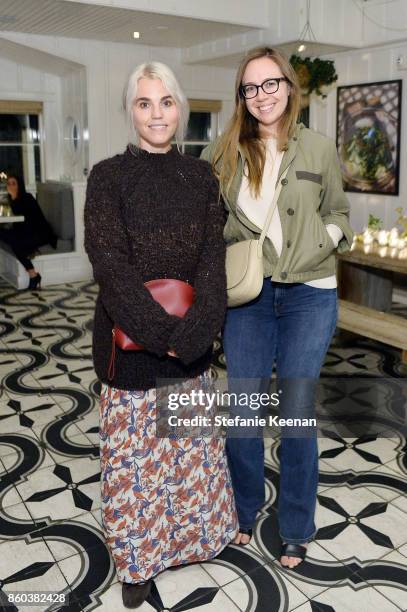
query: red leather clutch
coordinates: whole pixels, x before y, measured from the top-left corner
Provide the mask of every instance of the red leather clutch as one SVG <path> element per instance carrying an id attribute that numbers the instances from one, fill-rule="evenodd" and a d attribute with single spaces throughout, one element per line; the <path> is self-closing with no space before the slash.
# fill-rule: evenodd
<path id="1" fill-rule="evenodd" d="M 185 281 L 174 279 L 157 279 L 146 282 L 145 286 L 149 291 L 154 300 L 158 302 L 166 311 L 168 314 L 177 316 L 182 318 L 193 303 L 195 293 L 193 287 Z M 114 371 L 115 349 L 116 345 L 123 350 L 143 350 L 143 346 L 129 338 L 121 328 L 115 325 L 112 330 L 112 350 L 108 375 L 109 380 L 113 379 L 114 375 Z"/>

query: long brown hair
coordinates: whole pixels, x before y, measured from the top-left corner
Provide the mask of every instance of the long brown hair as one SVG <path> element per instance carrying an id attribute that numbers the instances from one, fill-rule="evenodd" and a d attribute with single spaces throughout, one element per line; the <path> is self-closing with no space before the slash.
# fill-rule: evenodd
<path id="1" fill-rule="evenodd" d="M 235 86 L 235 108 L 232 116 L 215 150 L 213 162 L 214 171 L 219 180 L 222 195 L 227 198 L 232 182 L 237 170 L 238 158 L 238 146 L 240 145 L 247 163 L 248 179 L 251 192 L 255 197 L 259 197 L 265 161 L 265 147 L 259 135 L 258 122 L 247 109 L 245 101 L 240 92 L 243 76 L 247 66 L 252 60 L 267 57 L 273 60 L 279 67 L 283 75 L 288 79 L 290 90 L 287 106 L 280 122 L 277 146 L 279 152 L 287 148 L 288 140 L 293 134 L 298 119 L 300 108 L 300 90 L 296 74 L 288 59 L 281 51 L 268 47 L 257 47 L 248 51 L 239 66 L 236 77 Z"/>

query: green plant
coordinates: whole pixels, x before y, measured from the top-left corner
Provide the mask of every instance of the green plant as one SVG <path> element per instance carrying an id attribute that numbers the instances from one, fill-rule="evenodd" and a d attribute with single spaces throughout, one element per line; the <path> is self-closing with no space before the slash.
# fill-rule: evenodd
<path id="1" fill-rule="evenodd" d="M 306 89 L 308 94 L 314 92 L 323 98 L 327 95 L 323 93 L 320 88 L 325 85 L 329 85 L 336 81 L 338 77 L 335 70 L 335 66 L 333 60 L 323 60 L 319 58 L 312 59 L 309 57 L 303 58 L 295 54 L 290 57 L 290 61 L 298 77 L 302 89 Z"/>
<path id="2" fill-rule="evenodd" d="M 407 237 L 407 212 L 405 215 L 404 213 L 404 209 L 401 207 L 399 207 L 395 209 L 399 216 L 396 221 L 397 224 L 401 227 L 402 237 Z"/>
<path id="3" fill-rule="evenodd" d="M 362 177 L 372 181 L 379 177 L 391 167 L 392 161 L 392 157 L 389 143 L 385 133 L 375 126 L 363 126 L 356 129 L 350 141 L 344 145 L 349 162 L 355 164 L 359 171 Z"/>
<path id="4" fill-rule="evenodd" d="M 368 224 L 368 228 L 373 231 L 380 230 L 381 228 L 382 222 L 380 218 L 378 218 L 371 214 L 369 214 Z"/>

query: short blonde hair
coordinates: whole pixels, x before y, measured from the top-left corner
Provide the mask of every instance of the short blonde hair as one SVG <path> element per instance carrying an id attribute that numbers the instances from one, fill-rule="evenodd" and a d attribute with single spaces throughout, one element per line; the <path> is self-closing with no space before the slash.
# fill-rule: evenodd
<path id="1" fill-rule="evenodd" d="M 139 145 L 139 135 L 134 125 L 133 116 L 133 103 L 137 95 L 138 82 L 140 78 L 160 79 L 165 87 L 173 98 L 179 111 L 179 119 L 175 137 L 178 147 L 183 140 L 186 132 L 189 116 L 189 106 L 188 101 L 173 71 L 166 65 L 160 62 L 153 61 L 138 65 L 132 72 L 129 77 L 123 92 L 123 107 L 126 115 L 129 137 L 129 141 L 135 145 Z"/>

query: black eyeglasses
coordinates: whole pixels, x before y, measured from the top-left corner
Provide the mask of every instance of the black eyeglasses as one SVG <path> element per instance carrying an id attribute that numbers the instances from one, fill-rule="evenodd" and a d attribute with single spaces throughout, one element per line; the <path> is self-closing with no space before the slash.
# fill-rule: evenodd
<path id="1" fill-rule="evenodd" d="M 240 86 L 239 90 L 242 96 L 246 99 L 250 99 L 256 97 L 260 88 L 267 94 L 272 94 L 278 91 L 280 82 L 289 80 L 287 78 L 283 77 L 265 79 L 260 85 L 250 84 Z"/>

